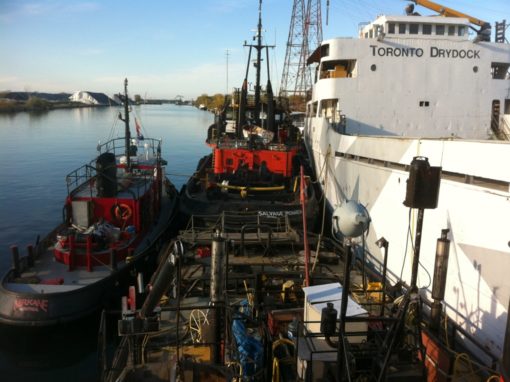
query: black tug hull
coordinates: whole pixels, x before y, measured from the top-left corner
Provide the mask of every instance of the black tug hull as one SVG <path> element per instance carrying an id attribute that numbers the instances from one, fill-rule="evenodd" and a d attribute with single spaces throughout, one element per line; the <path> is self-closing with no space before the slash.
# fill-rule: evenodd
<path id="1" fill-rule="evenodd" d="M 209 198 L 204 192 L 191 194 L 185 185 L 181 191 L 179 211 L 180 210 L 182 222 L 186 224 L 192 216 L 202 224 L 206 224 L 208 216 L 217 216 L 223 213 L 227 214 L 232 213 L 239 217 L 245 213 L 249 217 L 258 216 L 262 222 L 284 225 L 287 219 L 291 227 L 303 227 L 303 213 L 301 204 L 298 202 L 280 202 L 268 199 L 257 199 L 251 198 L 243 199 L 226 195 L 222 198 Z M 306 215 L 307 227 L 310 231 L 314 231 L 317 219 L 317 213 L 320 209 L 314 192 L 311 192 L 307 198 L 305 211 Z M 245 223 L 252 222 L 252 219 L 247 219 Z M 242 225 L 242 220 L 238 223 Z"/>
<path id="2" fill-rule="evenodd" d="M 0 286 L 0 324 L 24 327 L 46 327 L 74 321 L 90 315 L 103 307 L 109 307 L 120 304 L 120 298 L 117 292 L 130 281 L 134 281 L 134 273 L 151 271 L 155 268 L 158 252 L 165 235 L 177 216 L 177 195 L 170 195 L 165 202 L 158 221 L 150 232 L 146 234 L 134 252 L 135 254 L 131 261 L 119 264 L 116 271 L 112 271 L 108 275 L 80 288 L 72 289 L 65 285 L 48 285 L 48 290 L 44 293 L 30 292 L 30 287 L 19 288 L 24 290 L 13 290 L 14 269 L 10 269 L 3 277 Z M 51 250 L 47 251 L 41 256 L 52 256 Z M 94 277 L 94 272 L 90 272 L 88 277 Z M 44 272 L 44 268 L 37 271 Z"/>

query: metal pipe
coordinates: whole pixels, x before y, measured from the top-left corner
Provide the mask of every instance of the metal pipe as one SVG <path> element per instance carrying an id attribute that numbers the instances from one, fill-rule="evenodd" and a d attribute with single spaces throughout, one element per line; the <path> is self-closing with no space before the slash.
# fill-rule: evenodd
<path id="1" fill-rule="evenodd" d="M 417 289 L 417 277 L 418 271 L 421 242 L 423 224 L 424 210 L 423 208 L 418 208 L 418 216 L 416 228 L 414 251 L 411 279 L 410 287 L 413 292 Z"/>
<path id="2" fill-rule="evenodd" d="M 304 261 L 305 271 L 305 286 L 310 286 L 309 265 L 310 252 L 308 242 L 307 224 L 306 215 L 306 200 L 305 193 L 304 168 L 302 164 L 300 167 L 300 200 L 302 209 L 303 225 L 303 236 L 305 257 Z"/>
<path id="3" fill-rule="evenodd" d="M 116 249 L 112 248 L 110 250 L 110 264 L 112 271 L 113 272 L 117 270 L 117 260 Z"/>
<path id="4" fill-rule="evenodd" d="M 125 101 L 124 104 L 124 117 L 123 121 L 125 122 L 125 146 L 126 164 L 126 168 L 127 172 L 131 172 L 131 166 L 130 153 L 129 151 L 131 139 L 130 135 L 129 118 L 129 103 L 127 87 L 128 85 L 128 81 L 126 77 L 124 84 Z"/>
<path id="5" fill-rule="evenodd" d="M 15 245 L 13 245 L 9 248 L 11 248 L 12 262 L 12 267 L 17 278 L 18 277 L 20 276 L 20 266 L 19 251 L 17 246 Z"/>
<path id="6" fill-rule="evenodd" d="M 27 246 L 28 260 L 28 267 L 33 267 L 35 263 L 35 256 L 34 249 L 33 245 L 29 245 Z"/>
<path id="7" fill-rule="evenodd" d="M 74 234 L 71 234 L 69 237 L 69 258 L 68 269 L 69 271 L 73 271 L 74 270 L 75 260 L 75 238 Z"/>
<path id="8" fill-rule="evenodd" d="M 441 236 L 437 241 L 436 248 L 435 264 L 431 296 L 434 300 L 431 310 L 431 329 L 438 330 L 440 326 L 442 307 L 441 301 L 444 300 L 445 291 L 448 266 L 449 250 L 450 242 L 447 238 L 447 235 L 450 229 L 442 229 Z"/>
<path id="9" fill-rule="evenodd" d="M 348 301 L 348 297 L 350 286 L 350 273 L 352 257 L 352 248 L 350 242 L 346 244 L 344 269 L 342 291 L 340 311 L 340 327 L 339 334 L 337 364 L 338 362 L 338 375 L 339 379 L 343 375 L 344 369 L 347 365 L 346 364 L 346 356 L 344 344 L 345 332 L 345 321 Z"/>
<path id="10" fill-rule="evenodd" d="M 211 316 L 210 322 L 213 336 L 212 347 L 212 359 L 215 364 L 222 364 L 222 353 L 221 348 L 223 325 L 223 308 L 224 281 L 223 277 L 224 269 L 225 239 L 221 237 L 220 232 L 216 231 L 212 241 L 211 266 L 210 295 L 211 304 L 212 308 L 210 312 Z"/>
<path id="11" fill-rule="evenodd" d="M 433 282 L 432 289 L 432 298 L 436 300 L 444 300 L 448 264 L 449 252 L 450 240 L 447 239 L 447 235 L 450 229 L 443 229 L 441 233 L 441 237 L 437 240 L 436 249 L 435 265 Z"/>
<path id="12" fill-rule="evenodd" d="M 223 295 L 223 259 L 225 251 L 225 240 L 221 237 L 219 232 L 217 231 L 213 238 L 211 252 L 211 275 L 210 298 L 213 305 L 217 302 L 221 302 Z"/>
<path id="13" fill-rule="evenodd" d="M 138 271 L 137 278 L 137 286 L 138 294 L 142 295 L 145 291 L 144 280 L 143 273 L 139 272 Z"/>
<path id="14" fill-rule="evenodd" d="M 172 281 L 172 277 L 174 270 L 176 260 L 175 256 L 170 255 L 166 258 L 165 262 L 161 267 L 158 273 L 155 277 L 155 280 L 149 293 L 140 311 L 140 317 L 144 318 L 151 315 L 163 295 L 168 289 Z M 179 256 L 180 246 L 175 245 L 172 253 L 177 256 Z"/>
<path id="15" fill-rule="evenodd" d="M 387 266 L 388 250 L 389 244 L 387 240 L 383 237 L 381 237 L 378 241 L 377 239 L 376 245 L 380 248 L 384 248 L 383 270 L 382 275 L 382 301 L 380 314 L 381 318 L 384 314 L 385 303 L 386 293 L 386 284 Z"/>
<path id="16" fill-rule="evenodd" d="M 92 264 L 92 257 L 91 259 L 92 253 L 92 237 L 91 235 L 87 235 L 86 240 L 86 264 L 87 270 L 88 272 L 92 272 L 93 269 Z"/>

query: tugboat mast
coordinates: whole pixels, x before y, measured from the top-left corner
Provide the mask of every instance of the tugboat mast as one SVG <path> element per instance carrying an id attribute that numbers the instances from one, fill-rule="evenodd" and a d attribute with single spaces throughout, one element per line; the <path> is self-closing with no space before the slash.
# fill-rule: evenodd
<path id="1" fill-rule="evenodd" d="M 259 16 L 257 30 L 257 45 L 254 47 L 257 49 L 256 68 L 256 74 L 255 97 L 255 113 L 254 117 L 257 125 L 260 125 L 260 95 L 261 91 L 260 84 L 261 60 L 261 49 L 263 48 L 262 43 L 262 29 L 261 12 L 262 0 L 259 0 Z"/>
<path id="2" fill-rule="evenodd" d="M 243 111 L 246 106 L 247 79 L 249 71 L 251 53 L 251 49 L 254 48 L 257 50 L 257 54 L 255 64 L 256 71 L 255 94 L 255 100 L 254 123 L 257 125 L 261 125 L 261 120 L 260 116 L 261 110 L 261 88 L 260 84 L 261 78 L 261 62 L 262 60 L 261 55 L 262 49 L 272 48 L 275 46 L 263 45 L 262 42 L 262 0 L 259 0 L 259 16 L 256 37 L 257 41 L 256 45 L 250 44 L 244 44 L 245 47 L 250 47 L 247 67 L 245 79 L 243 83 L 242 91 L 245 93 L 241 95 L 241 103 L 243 104 L 240 108 L 240 121 L 242 125 L 246 122 L 244 116 L 242 115 Z M 268 65 L 268 80 L 269 78 L 269 63 Z M 268 60 L 268 53 L 267 55 L 266 54 Z"/>
<path id="3" fill-rule="evenodd" d="M 125 123 L 125 145 L 126 167 L 126 171 L 129 172 L 131 168 L 130 157 L 130 148 L 131 140 L 129 124 L 129 113 L 128 94 L 127 89 L 128 81 L 126 77 L 124 84 L 124 119 L 119 112 L 119 119 Z"/>

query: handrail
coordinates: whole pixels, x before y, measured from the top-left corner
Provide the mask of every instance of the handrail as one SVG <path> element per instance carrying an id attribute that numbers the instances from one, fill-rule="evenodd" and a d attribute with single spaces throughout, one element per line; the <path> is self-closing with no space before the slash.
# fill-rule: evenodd
<path id="1" fill-rule="evenodd" d="M 125 151 L 125 144 L 123 136 L 122 138 L 115 138 L 108 141 L 102 144 L 98 144 L 97 149 L 99 154 L 107 152 L 113 153 L 117 156 L 118 155 L 124 155 Z M 145 150 L 151 149 L 151 154 L 160 160 L 161 150 L 161 140 L 152 138 L 145 138 L 144 140 L 139 142 L 144 142 L 143 146 Z"/>
<path id="2" fill-rule="evenodd" d="M 244 249 L 244 239 L 245 231 L 248 229 L 257 229 L 258 233 L 259 236 L 260 234 L 259 229 L 262 228 L 267 228 L 268 230 L 267 245 L 266 251 L 265 249 L 264 256 L 265 256 L 268 249 L 270 248 L 271 244 L 272 230 L 270 226 L 266 224 L 247 224 L 242 226 L 241 231 L 241 238 L 240 251 L 241 255 L 245 256 Z"/>
<path id="3" fill-rule="evenodd" d="M 71 190 L 84 183 L 96 176 L 97 172 L 96 168 L 89 164 L 85 164 L 66 175 L 66 179 L 68 195 L 70 196 Z"/>

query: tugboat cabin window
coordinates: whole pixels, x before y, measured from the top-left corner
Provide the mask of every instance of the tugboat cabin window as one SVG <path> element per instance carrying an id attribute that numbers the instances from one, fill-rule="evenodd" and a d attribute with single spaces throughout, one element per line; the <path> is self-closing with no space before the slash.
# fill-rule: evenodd
<path id="1" fill-rule="evenodd" d="M 396 30 L 395 26 L 396 27 L 395 23 L 388 23 L 388 34 L 395 34 L 395 28 Z"/>
<path id="2" fill-rule="evenodd" d="M 510 66 L 510 63 L 499 63 L 493 62 L 491 66 L 491 74 L 493 79 L 510 79 L 510 74 L 509 70 Z"/>
<path id="3" fill-rule="evenodd" d="M 455 34 L 455 26 L 453 25 L 449 25 L 448 28 L 448 35 L 450 36 L 454 36 Z"/>
<path id="4" fill-rule="evenodd" d="M 418 34 L 419 30 L 419 24 L 412 23 L 410 24 L 409 25 L 409 33 L 412 34 Z"/>
<path id="5" fill-rule="evenodd" d="M 437 24 L 436 26 L 435 24 L 435 34 L 438 35 L 444 35 L 445 31 L 445 25 L 441 24 Z"/>
<path id="6" fill-rule="evenodd" d="M 432 31 L 432 25 L 430 24 L 423 24 L 422 29 L 422 34 L 425 35 L 431 35 Z"/>
<path id="7" fill-rule="evenodd" d="M 349 60 L 341 60 L 323 61 L 321 65 L 320 79 L 331 78 L 337 78 L 356 77 L 356 59 L 351 59 Z"/>
<path id="8" fill-rule="evenodd" d="M 464 36 L 466 30 L 465 26 L 459 25 L 458 28 L 458 36 Z"/>
<path id="9" fill-rule="evenodd" d="M 399 34 L 406 34 L 406 30 L 407 24 L 403 23 L 400 23 L 399 26 Z"/>

